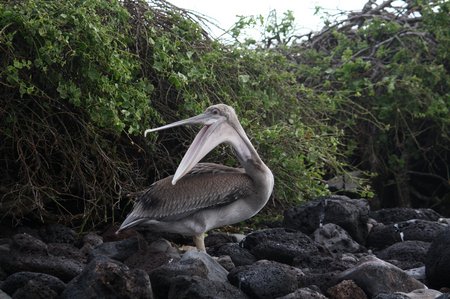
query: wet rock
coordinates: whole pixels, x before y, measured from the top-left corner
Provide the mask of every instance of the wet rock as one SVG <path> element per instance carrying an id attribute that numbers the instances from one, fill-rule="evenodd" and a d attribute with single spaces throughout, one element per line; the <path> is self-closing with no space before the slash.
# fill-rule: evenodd
<path id="1" fill-rule="evenodd" d="M 367 246 L 382 249 L 387 247 L 395 243 L 410 240 L 415 240 L 419 241 L 430 242 L 442 231 L 447 227 L 443 224 L 425 220 L 410 220 L 408 221 L 385 225 L 381 224 L 373 227 L 368 237 Z"/>
<path id="2" fill-rule="evenodd" d="M 437 235 L 431 244 L 427 254 L 425 262 L 426 270 L 426 276 L 430 287 L 437 289 L 444 287 L 450 287 L 450 228 L 447 228 Z"/>
<path id="3" fill-rule="evenodd" d="M 228 255 L 236 266 L 247 265 L 252 264 L 258 260 L 248 249 L 244 248 L 237 243 L 227 243 L 220 246 L 213 247 L 215 249 L 208 250 L 208 253 L 214 256 L 219 256 Z"/>
<path id="4" fill-rule="evenodd" d="M 74 299 L 81 298 L 153 298 L 153 295 L 149 278 L 147 273 L 139 269 L 130 270 L 127 266 L 118 261 L 113 260 L 106 257 L 100 257 L 93 260 L 84 268 L 82 272 L 69 283 L 61 295 L 61 298 Z"/>
<path id="5" fill-rule="evenodd" d="M 122 262 L 130 256 L 137 252 L 139 248 L 139 241 L 137 237 L 127 239 L 113 242 L 106 242 L 101 244 L 93 249 L 91 253 L 91 259 L 96 257 L 103 256 L 111 258 Z"/>
<path id="6" fill-rule="evenodd" d="M 57 294 L 59 294 L 63 291 L 66 286 L 66 284 L 56 277 L 46 274 L 42 273 L 28 272 L 18 272 L 11 275 L 0 285 L 1 289 L 7 293 L 12 296 L 17 290 L 24 287 L 28 282 L 33 281 L 37 284 L 44 287 L 44 286 L 52 290 Z"/>
<path id="7" fill-rule="evenodd" d="M 299 230 L 307 234 L 311 234 L 322 225 L 329 223 L 333 223 L 338 225 L 347 231 L 352 237 L 356 241 L 360 244 L 364 244 L 368 231 L 367 225 L 369 210 L 369 206 L 366 200 L 360 199 L 351 199 L 345 196 L 339 196 L 338 195 L 321 198 L 308 202 L 300 206 L 285 211 L 283 225 L 284 227 Z"/>
<path id="8" fill-rule="evenodd" d="M 44 273 L 55 276 L 66 282 L 70 280 L 81 272 L 84 265 L 84 259 L 74 259 L 73 254 L 65 252 L 67 250 L 51 252 L 55 247 L 49 246 L 41 241 L 27 234 L 18 234 L 13 237 L 10 251 L 0 256 L 0 265 L 7 273 L 11 274 L 17 272 L 27 271 L 40 273 Z M 74 253 L 77 249 L 71 245 L 65 244 L 72 247 Z"/>
<path id="9" fill-rule="evenodd" d="M 131 268 L 141 269 L 148 273 L 162 265 L 176 261 L 180 261 L 181 256 L 177 249 L 170 243 L 166 240 L 160 239 L 153 242 L 149 245 L 144 246 L 135 253 L 126 259 L 124 263 Z"/>
<path id="10" fill-rule="evenodd" d="M 181 260 L 168 263 L 161 266 L 155 269 L 149 273 L 152 284 L 154 287 L 155 294 L 157 298 L 167 298 L 169 290 L 175 278 L 179 276 L 197 276 L 208 280 L 224 282 L 227 281 L 227 271 L 213 259 L 205 253 L 194 251 L 188 251 L 183 256 Z"/>
<path id="11" fill-rule="evenodd" d="M 76 240 L 76 232 L 71 229 L 63 225 L 59 224 L 51 224 L 42 228 L 39 232 L 40 235 L 43 241 L 47 243 L 65 243 L 74 244 Z"/>
<path id="12" fill-rule="evenodd" d="M 349 298 L 356 299 L 367 299 L 367 297 L 363 290 L 353 281 L 351 280 L 344 280 L 339 283 L 333 287 L 329 288 L 327 292 L 330 298 L 335 299 L 345 299 Z"/>
<path id="13" fill-rule="evenodd" d="M 426 288 L 426 286 L 417 280 L 407 275 L 404 271 L 397 267 L 375 257 L 368 257 L 357 266 L 341 273 L 337 277 L 338 280 L 353 280 L 369 297 L 373 297 L 383 292 L 391 293 L 396 292 L 409 292 L 417 289 Z"/>
<path id="14" fill-rule="evenodd" d="M 228 278 L 231 283 L 243 291 L 252 298 L 274 298 L 283 296 L 293 292 L 300 287 L 299 283 L 302 276 L 304 275 L 301 270 L 273 261 L 261 260 L 252 265 L 242 266 L 237 267 L 228 274 Z"/>
<path id="15" fill-rule="evenodd" d="M 366 249 L 358 243 L 354 241 L 348 233 L 344 229 L 337 225 L 332 223 L 327 223 L 321 227 L 316 230 L 313 234 L 313 238 L 315 242 L 327 248 L 330 253 L 335 256 L 339 256 L 345 253 L 349 253 L 362 252 Z"/>
<path id="16" fill-rule="evenodd" d="M 420 267 L 424 265 L 426 255 L 429 248 L 430 244 L 429 242 L 417 241 L 406 241 L 396 243 L 376 253 L 376 256 L 381 259 L 393 264 L 400 268 L 405 270 Z"/>
<path id="17" fill-rule="evenodd" d="M 298 289 L 292 293 L 286 295 L 281 297 L 276 298 L 278 299 L 324 299 L 328 298 L 324 296 L 320 291 L 310 288 L 306 287 L 307 288 L 302 288 Z"/>
<path id="18" fill-rule="evenodd" d="M 172 282 L 168 294 L 168 298 L 173 299 L 177 298 L 190 299 L 226 299 L 230 298 L 239 299 L 249 298 L 242 291 L 227 282 L 210 280 L 196 276 L 177 276 Z"/>
<path id="19" fill-rule="evenodd" d="M 388 209 L 382 209 L 370 212 L 370 217 L 374 219 L 378 222 L 385 224 L 391 224 L 395 223 L 402 222 L 414 219 L 418 219 L 432 221 L 438 221 L 442 216 L 433 210 L 431 209 L 424 209 L 402 208 L 390 208 Z"/>
<path id="20" fill-rule="evenodd" d="M 253 255 L 259 259 L 264 259 L 277 261 L 282 263 L 291 264 L 296 257 L 305 257 L 313 255 L 319 255 L 319 249 L 317 245 L 308 236 L 301 232 L 282 228 L 277 228 L 273 229 L 268 229 L 257 231 L 248 235 L 242 242 L 241 245 L 250 251 Z"/>

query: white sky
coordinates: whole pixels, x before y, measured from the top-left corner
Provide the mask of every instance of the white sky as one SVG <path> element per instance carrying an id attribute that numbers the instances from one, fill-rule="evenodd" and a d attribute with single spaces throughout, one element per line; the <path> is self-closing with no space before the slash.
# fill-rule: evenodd
<path id="1" fill-rule="evenodd" d="M 323 26 L 320 16 L 314 15 L 316 5 L 326 10 L 331 14 L 336 14 L 338 10 L 351 11 L 362 9 L 367 0 L 293 0 L 228 0 L 224 1 L 210 0 L 167 0 L 180 8 L 192 10 L 210 17 L 222 28 L 226 30 L 230 29 L 238 19 L 237 15 L 249 16 L 250 15 L 261 15 L 266 17 L 272 9 L 277 9 L 277 16 L 282 17 L 283 13 L 289 10 L 293 10 L 297 30 L 302 34 L 320 30 Z M 222 32 L 212 27 L 212 37 L 218 37 Z"/>

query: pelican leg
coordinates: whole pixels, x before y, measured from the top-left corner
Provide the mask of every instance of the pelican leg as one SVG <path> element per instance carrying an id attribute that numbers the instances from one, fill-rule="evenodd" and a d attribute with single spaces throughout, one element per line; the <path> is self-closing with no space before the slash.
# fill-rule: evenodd
<path id="1" fill-rule="evenodd" d="M 205 252 L 206 252 L 204 241 L 205 235 L 206 234 L 202 233 L 201 234 L 193 236 L 193 240 L 198 251 Z"/>

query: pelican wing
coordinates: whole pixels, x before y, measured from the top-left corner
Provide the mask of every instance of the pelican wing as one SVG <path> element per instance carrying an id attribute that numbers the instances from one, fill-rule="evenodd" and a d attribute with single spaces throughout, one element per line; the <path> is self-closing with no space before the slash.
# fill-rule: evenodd
<path id="1" fill-rule="evenodd" d="M 252 179 L 241 169 L 210 163 L 199 163 L 175 185 L 171 184 L 172 176 L 168 177 L 156 182 L 137 199 L 133 210 L 121 226 L 121 230 L 127 228 L 137 225 L 145 220 L 174 221 L 181 219 L 200 210 L 224 205 L 250 195 L 256 192 L 254 186 Z"/>

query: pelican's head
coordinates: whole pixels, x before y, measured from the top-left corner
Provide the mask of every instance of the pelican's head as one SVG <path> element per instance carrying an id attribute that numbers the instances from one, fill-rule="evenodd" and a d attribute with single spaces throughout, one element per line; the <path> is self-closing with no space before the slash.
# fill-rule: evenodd
<path id="1" fill-rule="evenodd" d="M 145 136 L 149 133 L 174 127 L 184 125 L 204 125 L 199 132 L 180 163 L 172 180 L 172 184 L 174 184 L 193 168 L 204 156 L 221 143 L 227 142 L 232 144 L 238 152 L 243 151 L 245 156 L 245 147 L 240 146 L 243 140 L 248 140 L 240 124 L 233 108 L 224 104 L 217 104 L 207 108 L 204 113 L 198 115 L 184 120 L 179 121 L 160 127 L 146 130 L 144 134 Z"/>

